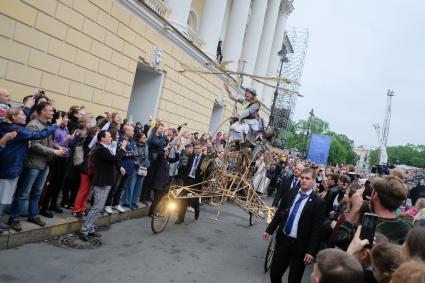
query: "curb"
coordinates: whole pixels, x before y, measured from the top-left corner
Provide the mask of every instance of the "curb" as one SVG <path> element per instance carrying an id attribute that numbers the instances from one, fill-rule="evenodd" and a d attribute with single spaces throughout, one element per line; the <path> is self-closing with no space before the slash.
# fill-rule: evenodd
<path id="1" fill-rule="evenodd" d="M 19 232 L 10 231 L 1 235 L 0 236 L 0 250 L 4 250 L 18 247 L 30 243 L 38 242 L 51 239 L 58 236 L 77 232 L 80 230 L 83 220 L 76 220 L 67 221 L 59 220 L 59 223 L 34 229 L 26 230 Z M 104 215 L 98 218 L 96 222 L 96 227 L 101 227 L 110 226 L 111 224 L 131 219 L 147 216 L 149 207 L 143 207 L 121 213 L 114 213 L 110 215 Z"/>

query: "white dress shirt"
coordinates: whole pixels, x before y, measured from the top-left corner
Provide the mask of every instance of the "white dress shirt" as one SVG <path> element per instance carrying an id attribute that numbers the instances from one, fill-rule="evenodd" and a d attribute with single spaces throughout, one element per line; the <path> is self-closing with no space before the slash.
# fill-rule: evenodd
<path id="1" fill-rule="evenodd" d="M 311 201 L 310 196 L 312 192 L 312 189 L 308 190 L 310 191 L 304 192 L 300 191 L 303 193 L 307 194 L 307 197 L 303 200 L 301 202 L 294 220 L 292 228 L 290 233 L 291 234 L 287 235 L 293 238 L 297 238 L 297 234 L 298 224 L 301 214 L 307 201 Z M 293 203 L 289 212 L 288 217 L 289 219 L 289 215 L 291 215 L 294 205 L 299 198 L 301 198 L 301 196 L 298 192 L 297 195 Z"/>
<path id="2" fill-rule="evenodd" d="M 198 154 L 196 155 L 195 155 L 193 163 L 191 169 L 189 173 L 189 177 L 193 178 L 194 180 L 196 175 L 196 170 L 199 164 L 202 154 Z"/>

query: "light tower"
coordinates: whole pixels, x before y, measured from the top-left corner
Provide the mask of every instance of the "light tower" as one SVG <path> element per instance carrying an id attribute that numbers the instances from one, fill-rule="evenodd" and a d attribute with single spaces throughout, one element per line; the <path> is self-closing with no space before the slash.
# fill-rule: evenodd
<path id="1" fill-rule="evenodd" d="M 383 126 L 383 131 L 382 135 L 385 148 L 387 147 L 388 134 L 389 130 L 390 123 L 391 117 L 391 110 L 392 98 L 394 95 L 394 91 L 390 89 L 389 89 L 387 93 L 386 113 L 386 115 Z"/>
<path id="2" fill-rule="evenodd" d="M 388 136 L 392 110 L 391 109 L 392 102 L 392 98 L 394 95 L 394 91 L 390 89 L 389 89 L 387 93 L 386 110 L 386 112 L 382 130 L 382 133 L 380 128 L 379 123 L 373 125 L 377 134 L 378 138 L 379 149 L 378 151 L 379 165 L 385 164 L 388 163 L 388 157 L 386 149 L 387 145 Z"/>

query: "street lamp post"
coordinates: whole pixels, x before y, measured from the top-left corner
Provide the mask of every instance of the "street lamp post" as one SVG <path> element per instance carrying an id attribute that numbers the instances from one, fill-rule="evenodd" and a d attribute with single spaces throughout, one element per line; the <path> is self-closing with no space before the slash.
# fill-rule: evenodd
<path id="1" fill-rule="evenodd" d="M 276 102 L 278 94 L 279 85 L 281 76 L 282 76 L 283 64 L 288 62 L 286 46 L 283 42 L 282 45 L 281 50 L 276 54 L 280 57 L 280 61 L 279 76 L 278 74 L 279 79 L 276 84 L 276 86 L 273 99 L 269 121 L 269 125 L 272 126 L 273 124 L 275 114 L 276 110 L 275 108 L 276 106 Z"/>
<path id="2" fill-rule="evenodd" d="M 314 116 L 314 111 L 312 108 L 311 111 L 309 113 L 309 119 L 306 133 L 304 141 L 304 150 L 303 155 L 306 156 L 307 154 L 307 143 L 308 137 L 310 133 L 311 127 L 312 119 Z"/>

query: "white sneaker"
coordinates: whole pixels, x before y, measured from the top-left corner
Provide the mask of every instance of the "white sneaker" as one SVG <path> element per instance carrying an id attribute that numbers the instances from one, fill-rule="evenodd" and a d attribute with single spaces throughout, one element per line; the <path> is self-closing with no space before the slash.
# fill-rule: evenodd
<path id="1" fill-rule="evenodd" d="M 109 214 L 112 214 L 113 213 L 112 208 L 111 206 L 105 206 L 104 211 Z"/>
<path id="2" fill-rule="evenodd" d="M 113 209 L 117 210 L 118 212 L 122 213 L 126 211 L 121 205 L 116 205 L 118 206 L 114 206 Z"/>
<path id="3" fill-rule="evenodd" d="M 141 202 L 137 202 L 137 205 L 141 208 L 143 208 L 147 206 L 146 204 L 145 206 L 145 204 Z"/>
<path id="4" fill-rule="evenodd" d="M 189 208 L 188 206 L 187 211 L 194 212 L 195 211 L 194 208 L 190 207 Z"/>

